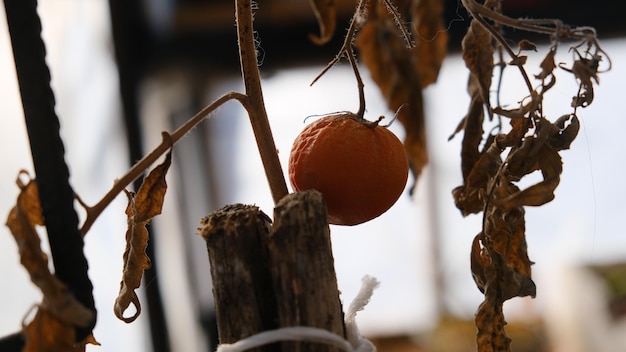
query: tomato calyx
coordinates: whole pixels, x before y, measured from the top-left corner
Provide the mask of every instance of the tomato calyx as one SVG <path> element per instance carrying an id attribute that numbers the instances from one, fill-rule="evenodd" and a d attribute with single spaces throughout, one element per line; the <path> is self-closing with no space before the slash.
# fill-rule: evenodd
<path id="1" fill-rule="evenodd" d="M 346 113 L 337 114 L 334 120 L 337 121 L 337 120 L 346 119 L 351 119 L 360 123 L 370 128 L 375 128 L 379 126 L 384 127 L 388 127 L 391 123 L 387 125 L 380 125 L 380 123 L 385 117 L 381 115 L 377 120 L 373 121 L 368 120 L 364 118 L 364 117 L 354 113 L 350 112 L 344 112 Z"/>

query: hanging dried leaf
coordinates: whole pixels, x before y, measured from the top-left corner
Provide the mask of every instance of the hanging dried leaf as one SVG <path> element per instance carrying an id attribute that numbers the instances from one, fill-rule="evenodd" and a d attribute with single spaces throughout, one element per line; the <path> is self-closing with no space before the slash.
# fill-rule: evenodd
<path id="1" fill-rule="evenodd" d="M 462 56 L 464 61 L 470 72 L 470 86 L 469 91 L 472 96 L 479 95 L 483 103 L 489 106 L 489 91 L 491 86 L 494 63 L 493 55 L 495 54 L 490 32 L 477 21 L 473 18 L 467 32 L 462 41 Z M 490 6 L 493 1 L 488 0 L 484 6 Z"/>
<path id="2" fill-rule="evenodd" d="M 74 326 L 61 320 L 47 309 L 40 305 L 31 323 L 23 324 L 23 330 L 26 342 L 22 352 L 85 352 L 87 344 L 100 345 L 91 334 L 83 341 L 79 343 L 75 343 L 75 330 Z"/>
<path id="3" fill-rule="evenodd" d="M 481 154 L 478 160 L 468 174 L 463 185 L 455 188 L 452 193 L 457 207 L 461 212 L 463 216 L 484 211 L 484 203 L 483 194 L 487 187 L 488 183 L 496 174 L 502 162 L 500 155 L 502 151 L 498 144 L 491 142 L 487 151 Z"/>
<path id="4" fill-rule="evenodd" d="M 17 183 L 20 190 L 15 207 L 11 209 L 6 224 L 15 238 L 19 251 L 21 263 L 28 272 L 32 281 L 41 291 L 43 295 L 43 304 L 49 312 L 61 321 L 72 326 L 86 327 L 94 320 L 94 314 L 77 300 L 64 284 L 51 273 L 49 267 L 48 257 L 41 249 L 41 241 L 35 227 L 43 224 L 36 182 L 30 178 L 24 183 L 18 176 Z M 28 173 L 23 170 L 20 174 L 28 177 Z"/>
<path id="5" fill-rule="evenodd" d="M 532 51 L 536 52 L 537 51 L 537 47 L 536 44 L 526 39 L 523 39 L 518 42 L 518 49 L 521 51 Z"/>
<path id="6" fill-rule="evenodd" d="M 414 62 L 414 56 L 411 49 L 407 48 L 393 16 L 391 16 L 385 6 L 370 6 L 366 24 L 359 32 L 355 43 L 365 64 L 368 68 L 372 78 L 378 86 L 386 100 L 388 108 L 397 112 L 398 119 L 403 125 L 406 132 L 404 143 L 409 159 L 412 172 L 416 181 L 428 160 L 426 145 L 425 125 L 421 87 L 421 81 Z"/>
<path id="7" fill-rule="evenodd" d="M 318 22 L 320 29 L 320 34 L 319 36 L 312 34 L 309 37 L 315 44 L 322 45 L 330 41 L 333 37 L 336 26 L 336 13 L 335 0 L 309 0 L 315 16 Z"/>
<path id="8" fill-rule="evenodd" d="M 574 113 L 563 115 L 552 123 L 543 116 L 543 95 L 555 85 L 555 56 L 559 39 L 566 36 L 571 32 L 558 32 L 562 26 L 555 25 L 552 46 L 540 65 L 541 72 L 534 76 L 541 84 L 534 87 L 525 69 L 527 57 L 513 52 L 501 31 L 501 26 L 512 25 L 510 19 L 500 13 L 499 0 L 486 0 L 482 5 L 474 0 L 462 0 L 473 19 L 463 41 L 463 57 L 470 72 L 468 91 L 471 98 L 469 110 L 453 134 L 464 131 L 461 153 L 463 184 L 453 190 L 454 201 L 463 214 L 483 212 L 483 228 L 473 241 L 470 258 L 472 275 L 479 290 L 484 293 L 484 300 L 476 314 L 477 352 L 511 351 L 511 340 L 503 329 L 506 324 L 502 309 L 505 301 L 514 297 L 535 296 L 537 288 L 531 277 L 531 262 L 528 256 L 525 234 L 524 206 L 540 206 L 552 200 L 562 172 L 561 150 L 568 149 L 581 127 L 575 113 L 578 106 L 586 107 L 593 99 L 593 81 L 597 82 L 598 63 L 604 53 L 595 39 L 593 29 L 572 30 L 571 33 L 584 33 L 581 44 L 574 48 L 578 58 L 570 68 L 560 67 L 574 74 L 581 86 L 572 103 Z M 512 57 L 509 65 L 517 66 L 530 92 L 520 100 L 517 108 L 504 109 L 501 105 L 492 109 L 489 104 L 494 52 L 492 39 Z M 540 172 L 543 180 L 523 190 L 518 187 L 518 182 L 533 172 Z M 484 139 L 485 111 L 497 119 L 488 136 Z M 519 51 L 537 51 L 536 45 L 523 38 L 518 44 Z M 502 118 L 509 118 L 510 130 L 503 132 Z M 583 56 L 575 49 L 585 44 L 589 47 Z"/>
<path id="9" fill-rule="evenodd" d="M 115 315 L 121 320 L 127 323 L 133 322 L 141 313 L 141 306 L 135 290 L 140 286 L 144 270 L 150 268 L 151 264 L 150 259 L 145 252 L 148 240 L 148 233 L 146 226 L 153 217 L 161 213 L 163 202 L 167 187 L 165 177 L 171 163 L 171 150 L 163 162 L 150 172 L 144 179 L 136 195 L 131 192 L 126 192 L 129 202 L 126 210 L 128 226 L 126 234 L 126 247 L 123 257 L 124 266 L 122 280 L 120 284 L 120 291 L 114 306 Z M 131 304 L 137 309 L 131 317 L 125 317 L 124 313 Z"/>
<path id="10" fill-rule="evenodd" d="M 494 64 L 493 59 L 494 50 L 489 32 L 479 24 L 476 20 L 472 20 L 469 28 L 462 42 L 462 55 L 466 65 L 470 70 L 470 77 L 468 83 L 468 92 L 471 98 L 471 102 L 468 112 L 450 138 L 462 130 L 464 131 L 461 153 L 461 165 L 462 173 L 465 183 L 475 165 L 481 157 L 480 145 L 483 140 L 483 125 L 485 109 L 490 110 L 489 92 Z"/>
<path id="11" fill-rule="evenodd" d="M 74 327 L 55 318 L 51 313 L 44 309 L 38 309 L 33 321 L 23 327 L 26 340 L 25 346 L 23 352 L 41 352 L 84 351 L 84 348 L 76 348 L 74 344 L 75 342 L 75 331 Z"/>
<path id="12" fill-rule="evenodd" d="M 540 67 L 542 70 L 542 72 L 534 76 L 538 79 L 543 80 L 550 76 L 553 76 L 553 72 L 556 67 L 555 60 L 556 50 L 557 52 L 556 46 L 553 46 L 541 62 Z"/>
<path id="13" fill-rule="evenodd" d="M 448 40 L 448 33 L 444 26 L 443 15 L 444 6 L 442 0 L 417 0 L 412 2 L 412 23 L 415 40 L 413 52 L 414 52 L 416 64 L 416 69 L 419 74 L 422 89 L 436 81 L 443 61 L 446 55 Z"/>
<path id="14" fill-rule="evenodd" d="M 592 79 L 598 84 L 598 77 L 597 75 L 600 58 L 594 55 L 592 59 L 581 57 L 577 60 L 575 60 L 570 72 L 572 72 L 579 81 L 580 85 L 579 93 L 573 98 L 571 105 L 573 107 L 585 107 L 592 103 L 594 96 L 594 91 Z"/>

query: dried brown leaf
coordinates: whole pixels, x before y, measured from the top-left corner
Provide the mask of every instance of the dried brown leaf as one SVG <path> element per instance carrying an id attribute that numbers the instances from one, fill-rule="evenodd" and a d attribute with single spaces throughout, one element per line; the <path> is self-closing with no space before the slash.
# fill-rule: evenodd
<path id="1" fill-rule="evenodd" d="M 470 92 L 473 98 L 477 93 L 485 104 L 489 104 L 489 90 L 491 86 L 494 63 L 493 54 L 494 56 L 494 49 L 489 31 L 482 26 L 479 22 L 473 19 L 467 32 L 462 41 L 462 56 L 466 65 L 470 71 L 471 78 L 470 81 Z M 473 94 L 474 88 L 472 85 L 476 85 L 477 92 Z"/>
<path id="2" fill-rule="evenodd" d="M 532 51 L 536 52 L 537 50 L 537 45 L 532 42 L 526 39 L 523 39 L 518 42 L 518 49 L 521 51 Z"/>
<path id="3" fill-rule="evenodd" d="M 554 60 L 556 53 L 556 47 L 551 47 L 550 51 L 548 52 L 546 56 L 542 61 L 540 65 L 542 72 L 534 76 L 538 79 L 544 80 L 548 77 L 553 75 L 553 72 L 556 67 L 555 60 Z"/>
<path id="4" fill-rule="evenodd" d="M 580 127 L 580 123 L 576 115 L 572 114 L 561 115 L 554 123 L 554 127 L 559 131 L 552 135 L 548 141 L 550 146 L 557 150 L 564 150 L 569 149 L 571 144 L 576 137 L 579 131 Z"/>
<path id="5" fill-rule="evenodd" d="M 526 64 L 527 60 L 528 57 L 525 55 L 521 55 L 517 56 L 508 63 L 509 65 L 516 66 L 522 66 Z"/>
<path id="6" fill-rule="evenodd" d="M 484 203 L 483 194 L 486 190 L 489 182 L 496 174 L 502 162 L 500 154 L 502 150 L 496 142 L 491 142 L 487 151 L 479 155 L 479 160 L 473 164 L 473 167 L 465 178 L 464 184 L 454 189 L 453 194 L 456 206 L 464 216 L 475 213 L 478 213 L 484 210 Z"/>
<path id="7" fill-rule="evenodd" d="M 41 291 L 43 295 L 43 303 L 48 311 L 61 321 L 70 325 L 84 327 L 89 325 L 94 320 L 94 314 L 77 300 L 64 284 L 51 273 L 49 268 L 48 257 L 41 249 L 41 241 L 35 227 L 43 224 L 36 182 L 30 178 L 26 183 L 18 178 L 17 183 L 21 190 L 15 206 L 10 212 L 6 222 L 17 243 L 20 256 L 21 263 L 28 272 L 32 281 Z M 20 175 L 29 175 L 23 171 Z"/>
<path id="8" fill-rule="evenodd" d="M 322 45 L 330 41 L 334 34 L 336 26 L 336 13 L 335 0 L 309 0 L 311 6 L 320 28 L 320 34 L 319 36 L 312 34 L 309 37 L 315 44 Z"/>
<path id="9" fill-rule="evenodd" d="M 31 322 L 23 325 L 23 330 L 26 342 L 22 352 L 85 352 L 87 344 L 100 345 L 91 334 L 85 340 L 78 343 L 75 342 L 75 327 L 71 324 L 60 319 L 54 314 L 42 306 L 40 306 Z"/>
<path id="10" fill-rule="evenodd" d="M 26 352 L 49 352 L 84 351 L 84 348 L 75 346 L 75 329 L 72 325 L 58 319 L 52 314 L 44 309 L 38 309 L 34 319 L 27 325 L 23 327 L 26 342 L 23 351 Z"/>
<path id="11" fill-rule="evenodd" d="M 148 240 L 148 233 L 146 226 L 153 217 L 161 213 L 163 202 L 167 187 L 165 178 L 171 162 L 171 150 L 163 162 L 150 172 L 144 179 L 136 195 L 126 191 L 129 202 L 126 210 L 128 227 L 126 234 L 126 247 L 123 257 L 124 266 L 122 279 L 120 285 L 120 291 L 114 306 L 115 315 L 121 320 L 127 323 L 134 321 L 141 314 L 141 306 L 135 290 L 140 286 L 144 270 L 150 268 L 151 264 L 150 259 L 145 252 Z M 132 303 L 136 310 L 132 316 L 125 318 L 124 313 Z"/>
<path id="12" fill-rule="evenodd" d="M 481 234 L 476 235 L 473 241 L 471 249 L 470 264 L 472 275 L 475 282 L 479 290 L 484 294 L 487 281 L 487 269 L 491 263 L 491 259 L 490 259 L 486 249 L 481 245 L 480 240 Z"/>
<path id="13" fill-rule="evenodd" d="M 473 19 L 462 42 L 463 58 L 470 71 L 470 75 L 468 83 L 468 90 L 471 100 L 468 112 L 450 138 L 462 130 L 464 131 L 461 153 L 461 166 L 464 184 L 481 156 L 480 145 L 483 140 L 483 126 L 485 109 L 489 110 L 489 91 L 494 64 L 493 59 L 494 50 L 489 32 Z M 475 212 L 480 210 L 461 210 L 465 212 Z M 466 191 L 478 193 L 479 189 L 471 190 Z M 455 196 L 458 204 L 464 204 L 459 199 Z M 480 187 L 484 187 L 483 183 Z"/>
<path id="14" fill-rule="evenodd" d="M 528 137 L 519 149 L 512 151 L 507 159 L 509 166 L 507 170 L 512 178 L 518 180 L 530 173 L 537 170 L 541 170 L 543 181 L 505 197 L 493 200 L 494 204 L 507 209 L 523 206 L 539 206 L 547 203 L 554 199 L 554 192 L 560 181 L 560 175 L 562 171 L 562 162 L 558 151 L 546 144 L 542 146 L 534 153 L 533 149 L 536 139 L 532 137 Z"/>
<path id="15" fill-rule="evenodd" d="M 444 6 L 442 0 L 421 0 L 417 1 L 413 1 L 412 18 L 413 31 L 415 39 L 415 46 L 413 50 L 415 57 L 416 67 L 420 80 L 422 88 L 436 82 L 443 60 L 446 54 L 448 41 L 448 34 L 444 26 L 443 15 Z"/>
<path id="16" fill-rule="evenodd" d="M 599 61 L 597 58 L 589 59 L 580 57 L 582 58 L 574 61 L 571 71 L 580 82 L 580 89 L 578 94 L 573 99 L 571 105 L 573 107 L 585 107 L 592 103 L 594 96 L 593 80 L 598 84 L 598 78 L 597 74 Z"/>
<path id="17" fill-rule="evenodd" d="M 477 329 L 477 352 L 483 352 L 510 351 L 511 340 L 506 333 L 504 329 L 506 322 L 504 318 L 502 302 L 498 302 L 495 298 L 486 295 L 486 299 L 479 307 L 475 317 L 475 321 Z"/>
<path id="18" fill-rule="evenodd" d="M 355 42 L 363 61 L 368 68 L 372 78 L 379 88 L 390 109 L 398 112 L 398 119 L 403 125 L 406 132 L 404 144 L 408 155 L 412 171 L 416 179 L 428 161 L 426 145 L 425 124 L 421 88 L 421 81 L 416 69 L 412 52 L 405 44 L 393 17 L 388 12 L 387 8 L 383 6 L 369 10 L 367 22 L 359 32 Z"/>

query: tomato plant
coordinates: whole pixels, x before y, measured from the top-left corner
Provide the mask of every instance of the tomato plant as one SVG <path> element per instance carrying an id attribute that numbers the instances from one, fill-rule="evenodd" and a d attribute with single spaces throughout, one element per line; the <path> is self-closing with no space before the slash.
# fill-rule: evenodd
<path id="1" fill-rule="evenodd" d="M 408 161 L 403 143 L 388 129 L 379 125 L 379 121 L 368 121 L 351 113 L 343 113 L 323 117 L 306 126 L 295 140 L 291 151 L 288 168 L 290 182 L 295 191 L 315 189 L 322 193 L 327 205 L 329 223 L 340 225 L 356 225 L 377 217 L 389 209 L 397 200 L 404 190 L 408 176 Z"/>

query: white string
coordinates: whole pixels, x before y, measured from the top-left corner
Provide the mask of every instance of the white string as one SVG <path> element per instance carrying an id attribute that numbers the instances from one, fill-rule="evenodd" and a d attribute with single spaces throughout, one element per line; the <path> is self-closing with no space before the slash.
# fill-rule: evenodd
<path id="1" fill-rule="evenodd" d="M 231 344 L 220 344 L 215 352 L 241 352 L 268 344 L 283 341 L 301 341 L 321 343 L 333 346 L 347 352 L 375 352 L 376 348 L 371 342 L 360 335 L 355 319 L 357 312 L 363 310 L 369 302 L 374 290 L 379 286 L 379 281 L 371 276 L 365 276 L 362 280 L 362 286 L 350 305 L 345 315 L 345 323 L 347 340 L 336 334 L 323 329 L 303 326 L 287 327 L 262 332 L 240 340 Z"/>

